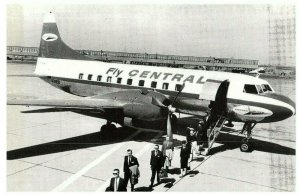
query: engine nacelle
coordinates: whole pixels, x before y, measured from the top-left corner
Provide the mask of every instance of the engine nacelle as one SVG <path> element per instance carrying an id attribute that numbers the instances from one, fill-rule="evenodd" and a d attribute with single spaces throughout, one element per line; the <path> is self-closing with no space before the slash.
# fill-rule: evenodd
<path id="1" fill-rule="evenodd" d="M 246 122 L 244 121 L 258 122 L 262 121 L 265 118 L 272 115 L 273 114 L 272 111 L 269 110 L 261 107 L 245 105 L 235 105 L 237 106 L 232 106 L 230 109 L 230 113 L 235 119 L 235 121 L 239 121 Z"/>

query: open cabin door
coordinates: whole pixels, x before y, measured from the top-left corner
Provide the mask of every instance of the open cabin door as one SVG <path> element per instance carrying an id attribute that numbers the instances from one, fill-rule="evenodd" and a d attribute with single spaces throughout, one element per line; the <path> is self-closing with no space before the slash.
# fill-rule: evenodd
<path id="1" fill-rule="evenodd" d="M 229 80 L 219 81 L 221 80 L 214 80 L 208 79 L 205 83 L 202 88 L 202 91 L 199 96 L 199 99 L 207 100 L 213 102 L 212 110 L 218 115 L 223 115 L 223 113 L 227 111 L 227 96 L 229 85 L 230 84 Z"/>
<path id="2" fill-rule="evenodd" d="M 227 104 L 227 96 L 229 85 L 230 84 L 229 80 L 220 81 L 212 80 L 207 80 L 205 84 L 203 86 L 202 92 L 200 95 L 200 99 L 209 100 L 211 101 L 211 110 L 207 121 L 206 128 L 208 140 L 208 147 L 205 154 L 207 154 L 212 147 L 222 128 L 226 120 L 226 116 L 228 111 Z M 212 127 L 209 129 L 207 128 Z"/>
<path id="3" fill-rule="evenodd" d="M 217 80 L 207 79 L 205 83 L 203 84 L 202 91 L 200 94 L 199 99 L 202 99 L 211 101 L 215 101 L 217 92 L 220 86 L 223 81 L 219 80 Z"/>

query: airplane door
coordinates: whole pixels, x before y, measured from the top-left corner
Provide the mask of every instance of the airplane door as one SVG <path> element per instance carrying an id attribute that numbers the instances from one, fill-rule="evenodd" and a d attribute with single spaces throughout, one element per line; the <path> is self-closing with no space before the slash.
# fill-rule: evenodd
<path id="1" fill-rule="evenodd" d="M 202 92 L 200 95 L 200 99 L 202 99 L 212 101 L 214 102 L 214 108 L 217 113 L 221 113 L 225 111 L 226 111 L 227 105 L 227 94 L 229 86 L 229 81 L 227 80 L 222 81 L 212 80 L 207 80 L 205 84 L 203 86 Z"/>
<path id="2" fill-rule="evenodd" d="M 207 79 L 205 83 L 203 84 L 202 91 L 200 94 L 199 99 L 209 100 L 211 101 L 215 101 L 216 95 L 218 90 L 220 86 L 223 81 L 217 80 Z"/>

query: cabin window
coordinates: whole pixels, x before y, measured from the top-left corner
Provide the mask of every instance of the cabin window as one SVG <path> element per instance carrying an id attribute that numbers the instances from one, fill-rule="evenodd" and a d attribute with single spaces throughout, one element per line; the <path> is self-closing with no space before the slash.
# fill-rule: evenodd
<path id="1" fill-rule="evenodd" d="M 97 77 L 97 81 L 101 81 L 102 77 L 102 75 L 98 75 Z"/>
<path id="2" fill-rule="evenodd" d="M 143 80 L 139 80 L 139 82 L 138 86 L 144 86 L 145 81 Z"/>
<path id="3" fill-rule="evenodd" d="M 262 88 L 264 92 L 271 91 L 272 91 L 271 87 L 269 85 L 265 84 L 264 85 L 263 83 Z"/>
<path id="4" fill-rule="evenodd" d="M 92 76 L 94 75 L 90 74 L 88 76 L 88 80 L 92 80 Z"/>
<path id="5" fill-rule="evenodd" d="M 157 86 L 157 82 L 156 81 L 152 81 L 151 84 L 151 88 L 156 88 Z"/>
<path id="6" fill-rule="evenodd" d="M 107 82 L 110 83 L 111 83 L 112 77 L 110 76 L 107 77 Z"/>
<path id="7" fill-rule="evenodd" d="M 253 85 L 245 84 L 244 88 L 244 92 L 247 93 L 254 94 L 258 94 L 258 92 L 255 86 L 256 85 Z"/>
<path id="8" fill-rule="evenodd" d="M 79 79 L 82 79 L 83 77 L 83 73 L 80 73 L 79 75 Z"/>
<path id="9" fill-rule="evenodd" d="M 122 78 L 117 78 L 117 82 L 119 85 L 122 81 Z"/>
<path id="10" fill-rule="evenodd" d="M 176 84 L 175 89 L 175 91 L 180 91 L 182 89 L 182 85 L 180 84 Z"/>
<path id="11" fill-rule="evenodd" d="M 163 83 L 162 88 L 162 89 L 167 90 L 169 85 L 169 83 Z"/>
<path id="12" fill-rule="evenodd" d="M 127 81 L 127 85 L 132 85 L 132 79 L 128 79 Z"/>
<path id="13" fill-rule="evenodd" d="M 259 93 L 263 93 L 263 90 L 261 86 L 260 85 L 256 85 L 257 88 Z"/>

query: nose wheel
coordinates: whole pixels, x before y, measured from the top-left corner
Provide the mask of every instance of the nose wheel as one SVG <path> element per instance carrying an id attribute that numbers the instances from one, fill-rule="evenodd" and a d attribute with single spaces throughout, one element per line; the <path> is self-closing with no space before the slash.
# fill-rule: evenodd
<path id="1" fill-rule="evenodd" d="M 244 152 L 249 152 L 253 151 L 253 146 L 251 140 L 249 140 L 245 138 L 244 138 L 241 143 L 240 148 L 241 151 Z"/>
<path id="2" fill-rule="evenodd" d="M 253 150 L 253 144 L 251 140 L 252 140 L 252 130 L 256 124 L 257 123 L 254 123 L 246 122 L 243 127 L 241 134 L 244 134 L 245 130 L 247 133 L 246 137 L 242 140 L 240 147 L 240 150 L 243 152 L 252 152 Z"/>

